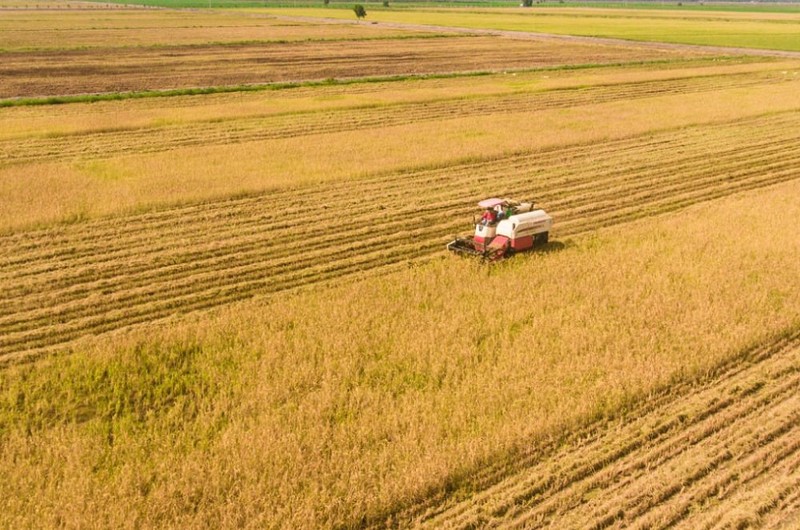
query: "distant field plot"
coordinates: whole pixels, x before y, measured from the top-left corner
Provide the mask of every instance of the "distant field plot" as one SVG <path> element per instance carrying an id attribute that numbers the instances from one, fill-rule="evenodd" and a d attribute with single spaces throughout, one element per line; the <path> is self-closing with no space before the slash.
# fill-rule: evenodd
<path id="1" fill-rule="evenodd" d="M 291 22 L 231 13 L 190 13 L 174 11 L 134 9 L 97 10 L 89 12 L 79 10 L 11 11 L 0 16 L 0 51 L 50 50 L 90 48 L 137 47 L 215 44 L 248 42 L 323 41 L 347 39 L 397 38 L 429 33 L 380 28 L 364 24 L 317 24 L 310 22 Z"/>
<path id="2" fill-rule="evenodd" d="M 54 139 L 72 133 L 100 133 L 147 127 L 154 128 L 176 126 L 198 122 L 234 120 L 240 118 L 264 117 L 340 109 L 367 109 L 401 103 L 427 103 L 455 99 L 468 100 L 515 94 L 535 94 L 554 90 L 601 86 L 611 87 L 619 83 L 651 82 L 695 78 L 696 83 L 713 85 L 713 78 L 727 84 L 722 76 L 731 75 L 747 84 L 780 79 L 787 80 L 799 75 L 800 62 L 770 60 L 763 58 L 734 58 L 703 57 L 694 59 L 661 60 L 617 66 L 600 65 L 584 68 L 562 68 L 512 72 L 487 75 L 424 76 L 376 81 L 298 86 L 276 90 L 266 87 L 262 90 L 225 92 L 194 96 L 190 95 L 166 97 L 134 98 L 117 101 L 96 101 L 89 104 L 13 106 L 0 111 L 0 139 L 46 137 Z M 26 147 L 9 145 L 8 159 L 19 158 L 12 150 Z M 749 75 L 751 80 L 740 79 Z"/>
<path id="3" fill-rule="evenodd" d="M 578 43 L 556 43 L 545 40 L 524 42 L 491 37 L 456 37 L 445 39 L 411 39 L 384 41 L 342 41 L 324 44 L 306 42 L 260 45 L 169 47 L 148 49 L 130 48 L 110 52 L 104 49 L 16 53 L 5 53 L 0 68 L 0 97 L 40 96 L 240 84 L 367 76 L 398 75 L 519 68 L 552 67 L 565 65 L 614 63 L 693 56 L 692 52 L 651 50 L 620 46 L 597 46 Z"/>
<path id="4" fill-rule="evenodd" d="M 106 9 L 117 9 L 121 7 L 117 4 L 113 3 L 90 2 L 86 1 L 54 0 L 0 0 L 0 10 L 4 16 L 15 11 L 39 11 L 43 10 L 56 9 L 62 12 L 71 10 Z"/>
<path id="5" fill-rule="evenodd" d="M 671 11 L 576 8 L 548 8 L 535 7 L 524 9 L 450 9 L 388 10 L 375 9 L 370 12 L 370 20 L 476 28 L 618 38 L 634 40 L 706 45 L 759 48 L 796 51 L 800 50 L 800 13 L 675 12 Z M 296 15 L 349 18 L 352 14 L 340 10 L 306 9 L 298 10 L 280 9 L 267 12 Z"/>

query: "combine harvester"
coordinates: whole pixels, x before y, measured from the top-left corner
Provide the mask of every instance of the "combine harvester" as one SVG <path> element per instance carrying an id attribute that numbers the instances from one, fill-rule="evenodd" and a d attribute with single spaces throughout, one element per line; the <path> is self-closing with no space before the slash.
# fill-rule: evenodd
<path id="1" fill-rule="evenodd" d="M 508 199 L 491 198 L 479 202 L 478 206 L 485 210 L 480 221 L 476 223 L 474 236 L 458 237 L 447 245 L 447 249 L 453 252 L 481 257 L 488 261 L 498 261 L 515 253 L 529 250 L 547 243 L 553 221 L 551 216 L 541 209 L 533 210 L 533 203 L 512 201 Z"/>

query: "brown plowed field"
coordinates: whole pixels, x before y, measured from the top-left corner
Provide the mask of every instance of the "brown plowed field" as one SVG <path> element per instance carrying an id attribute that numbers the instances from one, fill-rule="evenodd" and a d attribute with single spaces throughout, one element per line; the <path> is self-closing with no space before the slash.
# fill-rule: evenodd
<path id="1" fill-rule="evenodd" d="M 77 158 L 111 158 L 122 155 L 155 152 L 195 145 L 217 145 L 391 126 L 460 117 L 536 111 L 615 101 L 629 101 L 651 97 L 698 93 L 790 82 L 792 78 L 778 71 L 639 82 L 555 90 L 546 92 L 517 94 L 498 97 L 493 95 L 356 108 L 240 118 L 201 120 L 188 124 L 84 132 L 59 136 L 31 137 L 0 140 L 0 164 L 26 163 Z"/>
<path id="2" fill-rule="evenodd" d="M 374 525 L 380 527 L 453 528 L 745 528 L 787 528 L 800 521 L 800 335 L 796 332 L 751 350 L 698 383 L 684 383 L 640 402 L 621 419 L 591 425 L 550 447 L 530 447 L 479 470 L 454 487 L 450 493 L 438 492 Z"/>
<path id="3" fill-rule="evenodd" d="M 665 51 L 626 46 L 611 46 L 556 42 L 545 40 L 521 41 L 495 37 L 455 37 L 447 38 L 391 40 L 284 43 L 231 46 L 207 46 L 57 51 L 4 53 L 0 65 L 0 98 L 146 90 L 335 78 L 492 70 L 544 67 L 574 64 L 610 63 L 697 56 L 695 51 Z"/>
<path id="4" fill-rule="evenodd" d="M 399 263 L 440 255 L 449 236 L 468 229 L 474 201 L 493 193 L 534 198 L 556 216 L 558 237 L 577 234 L 707 200 L 800 177 L 800 113 L 788 112 L 732 123 L 706 125 L 592 145 L 582 145 L 453 165 L 446 168 L 395 173 L 361 180 L 192 205 L 9 235 L 0 239 L 0 287 L 5 295 L 0 304 L 0 355 L 7 360 L 63 347 L 75 339 L 264 294 L 311 285 L 358 271 L 379 272 Z M 348 239 L 337 237 L 345 223 L 348 227 Z"/>

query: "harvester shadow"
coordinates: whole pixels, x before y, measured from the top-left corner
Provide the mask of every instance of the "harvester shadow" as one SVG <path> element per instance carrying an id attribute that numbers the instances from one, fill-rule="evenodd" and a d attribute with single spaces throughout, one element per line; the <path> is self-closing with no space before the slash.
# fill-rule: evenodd
<path id="1" fill-rule="evenodd" d="M 543 245 L 533 248 L 530 252 L 530 254 L 548 254 L 562 251 L 571 246 L 572 246 L 571 242 L 551 241 Z"/>
<path id="2" fill-rule="evenodd" d="M 560 252 L 574 245 L 569 241 L 565 242 L 559 241 L 550 241 L 550 242 L 536 246 L 529 250 L 507 256 L 499 260 L 494 261 L 490 259 L 483 259 L 484 263 L 494 264 L 505 263 L 511 263 L 519 261 L 521 258 L 537 256 L 542 256 Z"/>

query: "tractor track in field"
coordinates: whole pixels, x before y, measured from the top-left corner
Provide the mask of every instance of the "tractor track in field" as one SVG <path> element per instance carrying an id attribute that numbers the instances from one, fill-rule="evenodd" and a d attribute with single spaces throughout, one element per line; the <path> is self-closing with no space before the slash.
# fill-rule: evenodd
<path id="1" fill-rule="evenodd" d="M 748 350 L 699 380 L 678 383 L 636 402 L 620 417 L 596 421 L 558 440 L 520 448 L 464 475 L 448 487 L 435 490 L 405 507 L 388 512 L 360 526 L 371 528 L 712 528 L 779 527 L 800 517 L 800 330 L 796 330 Z"/>
<path id="2" fill-rule="evenodd" d="M 71 133 L 60 136 L 28 137 L 0 140 L 0 164 L 18 164 L 70 159 L 109 158 L 122 155 L 160 152 L 191 146 L 223 145 L 253 141 L 292 138 L 310 135 L 403 125 L 428 121 L 503 113 L 520 113 L 671 95 L 680 95 L 775 84 L 793 81 L 794 77 L 778 72 L 718 75 L 571 88 L 554 89 L 549 91 L 499 96 L 493 95 L 319 111 L 208 120 L 176 125 Z"/>
<path id="3" fill-rule="evenodd" d="M 800 112 L 786 112 L 737 122 L 693 127 L 643 136 L 464 163 L 444 168 L 392 173 L 359 180 L 203 203 L 0 236 L 0 290 L 0 359 L 13 360 L 65 348 L 74 340 L 252 297 L 314 285 L 357 272 L 372 274 L 419 259 L 425 260 L 440 255 L 449 236 L 468 229 L 474 201 L 490 193 L 535 198 L 557 218 L 555 236 L 566 237 L 673 210 L 707 200 L 800 177 Z M 343 227 L 349 231 L 346 239 L 336 236 Z"/>

